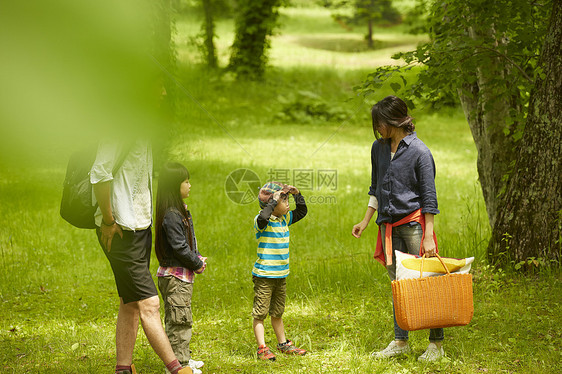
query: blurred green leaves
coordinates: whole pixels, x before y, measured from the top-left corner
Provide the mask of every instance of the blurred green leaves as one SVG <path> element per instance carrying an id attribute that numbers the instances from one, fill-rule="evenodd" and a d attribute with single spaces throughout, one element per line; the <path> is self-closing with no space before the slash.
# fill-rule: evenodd
<path id="1" fill-rule="evenodd" d="M 78 148 L 81 143 L 104 137 L 124 137 L 130 134 L 146 135 L 158 125 L 158 109 L 162 84 L 158 78 L 157 68 L 150 60 L 150 36 L 148 4 L 143 2 L 121 1 L 78 2 L 69 0 L 56 0 L 48 2 L 34 1 L 30 2 L 8 1 L 0 4 L 0 48 L 2 55 L 0 62 L 0 161 L 28 160 L 34 162 L 68 147 Z"/>

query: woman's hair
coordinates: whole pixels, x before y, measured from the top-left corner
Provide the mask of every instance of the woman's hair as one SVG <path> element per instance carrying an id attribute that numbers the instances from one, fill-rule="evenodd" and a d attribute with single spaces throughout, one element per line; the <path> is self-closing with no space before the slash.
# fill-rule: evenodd
<path id="1" fill-rule="evenodd" d="M 379 130 L 382 125 L 386 125 L 404 129 L 408 133 L 414 132 L 415 126 L 413 123 L 413 118 L 409 116 L 407 106 L 403 100 L 395 96 L 387 96 L 373 106 L 371 110 L 373 131 L 377 140 L 380 136 Z"/>
<path id="2" fill-rule="evenodd" d="M 189 178 L 189 172 L 185 166 L 176 162 L 167 162 L 161 169 L 159 174 L 156 204 L 155 239 L 155 250 L 158 260 L 162 259 L 164 255 L 164 250 L 161 237 L 165 234 L 162 225 L 166 211 L 171 208 L 174 208 L 184 216 L 186 223 L 188 216 L 181 196 L 180 187 L 181 183 Z"/>

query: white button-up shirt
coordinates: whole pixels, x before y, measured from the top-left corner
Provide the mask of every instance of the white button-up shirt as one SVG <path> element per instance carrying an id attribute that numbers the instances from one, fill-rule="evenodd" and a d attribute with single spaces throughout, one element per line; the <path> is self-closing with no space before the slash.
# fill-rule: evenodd
<path id="1" fill-rule="evenodd" d="M 94 184 L 111 181 L 111 204 L 113 215 L 116 221 L 123 229 L 133 231 L 149 228 L 152 222 L 152 175 L 153 169 L 152 150 L 150 145 L 147 141 L 137 140 L 130 146 L 114 142 L 104 142 L 100 143 L 95 161 L 90 172 L 90 182 Z M 112 172 L 114 165 L 118 162 L 124 149 L 130 148 L 128 153 L 123 162 L 122 166 L 116 172 L 114 176 Z M 98 207 L 95 216 L 95 224 L 101 227 L 102 214 Z M 94 204 L 96 201 L 93 195 Z"/>

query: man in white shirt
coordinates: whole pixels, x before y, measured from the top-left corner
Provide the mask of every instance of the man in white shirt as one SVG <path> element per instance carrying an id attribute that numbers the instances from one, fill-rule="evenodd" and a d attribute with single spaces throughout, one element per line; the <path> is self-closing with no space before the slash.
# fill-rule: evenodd
<path id="1" fill-rule="evenodd" d="M 104 142 L 100 143 L 95 161 L 90 173 L 90 180 L 93 185 L 95 199 L 99 206 L 95 216 L 98 239 L 113 270 L 120 300 L 116 331 L 116 346 L 117 360 L 115 373 L 124 374 L 133 373 L 132 358 L 140 318 L 143 329 L 152 347 L 171 373 L 191 374 L 191 368 L 183 369 L 176 358 L 162 326 L 159 310 L 159 297 L 149 269 L 152 240 L 151 226 L 152 222 L 152 151 L 149 142 L 138 140 L 128 145 L 119 144 L 115 142 Z M 113 175 L 113 168 L 121 159 L 123 163 Z"/>

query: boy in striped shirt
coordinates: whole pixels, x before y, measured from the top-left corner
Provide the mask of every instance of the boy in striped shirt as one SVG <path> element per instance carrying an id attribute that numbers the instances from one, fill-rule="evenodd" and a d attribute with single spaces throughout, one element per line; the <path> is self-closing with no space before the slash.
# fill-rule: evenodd
<path id="1" fill-rule="evenodd" d="M 275 360 L 275 356 L 265 344 L 264 331 L 264 320 L 269 312 L 271 323 L 278 341 L 277 349 L 283 353 L 289 354 L 304 355 L 307 351 L 295 347 L 292 341 L 286 339 L 282 317 L 285 308 L 286 288 L 286 278 L 289 273 L 289 241 L 290 237 L 289 226 L 305 217 L 308 212 L 304 198 L 296 187 L 276 182 L 268 182 L 261 188 L 258 197 L 261 209 L 260 213 L 254 218 L 254 227 L 256 238 L 258 242 L 258 258 L 254 265 L 252 272 L 254 287 L 254 301 L 252 313 L 253 318 L 253 328 L 258 346 L 258 358 L 265 360 Z M 295 210 L 289 211 L 288 194 L 293 194 L 296 205 Z"/>

